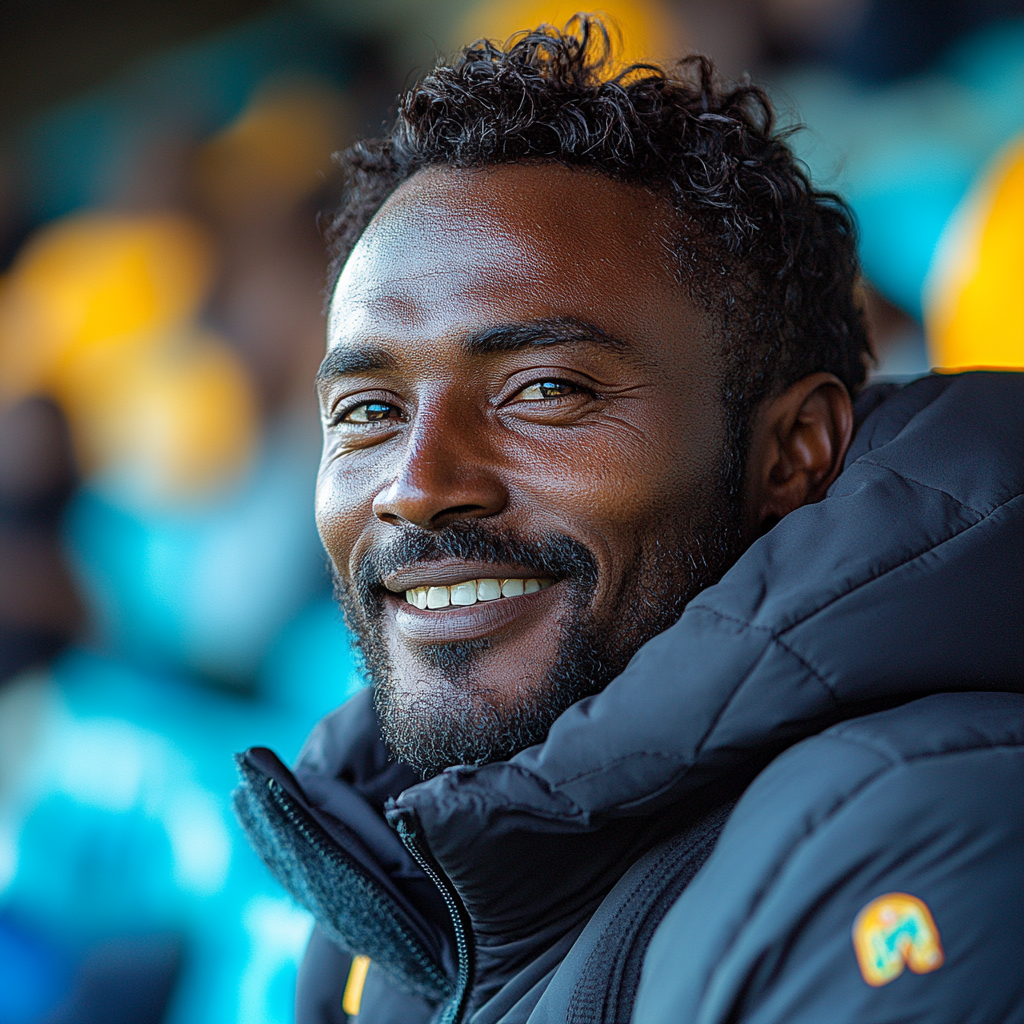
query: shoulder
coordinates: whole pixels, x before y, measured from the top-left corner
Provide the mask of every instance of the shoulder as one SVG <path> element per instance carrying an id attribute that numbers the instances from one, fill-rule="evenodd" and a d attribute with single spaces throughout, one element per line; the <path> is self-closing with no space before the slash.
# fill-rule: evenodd
<path id="1" fill-rule="evenodd" d="M 1024 885 L 1024 695 L 995 693 L 933 695 L 895 709 L 846 722 L 797 745 L 776 759 L 745 792 L 709 861 L 665 917 L 648 951 L 634 1019 L 638 1024 L 672 1021 L 814 1022 L 823 1021 L 1004 1021 L 1024 1014 Z M 887 963 L 873 970 L 865 956 L 881 949 Z"/>

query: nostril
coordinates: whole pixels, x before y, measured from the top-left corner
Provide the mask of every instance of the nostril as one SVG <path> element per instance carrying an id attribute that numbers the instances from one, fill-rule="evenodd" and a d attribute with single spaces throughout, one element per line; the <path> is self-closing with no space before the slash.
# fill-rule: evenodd
<path id="1" fill-rule="evenodd" d="M 430 529 L 439 529 L 461 520 L 483 518 L 496 513 L 485 506 L 478 504 L 464 504 L 448 507 L 435 514 L 428 523 Z"/>
<path id="2" fill-rule="evenodd" d="M 437 519 L 445 517 L 477 516 L 488 513 L 484 506 L 476 504 L 466 504 L 464 505 L 454 506 L 446 509 L 433 518 Z"/>
<path id="3" fill-rule="evenodd" d="M 406 524 L 410 524 L 425 529 L 439 529 L 457 520 L 469 518 L 480 518 L 490 514 L 485 506 L 474 504 L 465 504 L 446 508 L 428 518 L 416 519 L 391 511 L 381 510 L 377 512 L 378 518 L 385 523 L 398 526 Z"/>

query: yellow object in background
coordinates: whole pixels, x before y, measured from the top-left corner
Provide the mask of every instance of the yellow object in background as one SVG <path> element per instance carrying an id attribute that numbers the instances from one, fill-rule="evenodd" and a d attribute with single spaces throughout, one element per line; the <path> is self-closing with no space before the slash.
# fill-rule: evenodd
<path id="1" fill-rule="evenodd" d="M 999 154 L 950 219 L 937 249 L 924 291 L 925 323 L 932 365 L 951 371 L 970 368 L 1024 368 L 1024 138 L 1019 138 Z"/>
<path id="2" fill-rule="evenodd" d="M 214 265 L 212 247 L 204 230 L 190 218 L 172 214 L 140 216 L 92 213 L 70 217 L 46 226 L 29 240 L 15 261 L 0 294 L 0 399 L 63 386 L 84 353 L 93 360 L 101 350 L 116 360 L 118 353 L 143 344 L 194 316 L 211 286 Z"/>
<path id="3" fill-rule="evenodd" d="M 254 207 L 261 207 L 263 214 L 292 208 L 319 187 L 331 165 L 331 155 L 348 139 L 350 115 L 343 96 L 337 90 L 314 83 L 290 83 L 264 89 L 236 120 L 201 149 L 196 170 L 200 189 L 211 206 L 222 215 L 241 216 Z"/>
<path id="4" fill-rule="evenodd" d="M 80 457 L 88 469 L 105 474 L 120 495 L 136 503 L 168 505 L 218 491 L 231 482 L 248 463 L 256 442 L 258 412 L 247 372 L 232 348 L 214 333 L 194 330 L 163 339 L 162 343 L 139 348 L 111 365 L 80 366 L 79 387 L 63 390 L 59 397 L 69 416 Z"/>
<path id="5" fill-rule="evenodd" d="M 473 9 L 460 25 L 455 45 L 460 46 L 479 38 L 485 38 L 501 43 L 517 32 L 549 24 L 561 29 L 577 12 L 606 15 L 614 40 L 616 29 L 622 34 L 622 47 L 616 51 L 623 64 L 641 61 L 669 61 L 680 58 L 686 50 L 684 35 L 679 21 L 660 0 L 605 0 L 591 9 L 577 2 L 558 0 L 488 0 Z"/>
<path id="6" fill-rule="evenodd" d="M 245 366 L 226 342 L 195 324 L 214 279 L 214 249 L 201 225 L 179 214 L 139 215 L 88 213 L 49 224 L 28 242 L 0 287 L 0 405 L 37 393 L 53 396 L 67 414 L 80 466 L 87 475 L 100 474 L 114 479 L 129 500 L 164 503 L 195 498 L 225 485 L 246 465 L 255 445 L 258 415 L 254 393 Z"/>

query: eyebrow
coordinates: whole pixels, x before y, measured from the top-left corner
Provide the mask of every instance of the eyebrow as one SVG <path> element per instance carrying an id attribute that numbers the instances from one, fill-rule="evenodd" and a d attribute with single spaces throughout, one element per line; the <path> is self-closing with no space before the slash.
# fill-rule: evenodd
<path id="1" fill-rule="evenodd" d="M 627 351 L 630 347 L 628 343 L 615 337 L 593 324 L 575 317 L 565 316 L 496 326 L 472 336 L 465 344 L 470 353 L 478 355 L 521 350 L 525 348 L 558 345 L 593 344 L 619 352 Z"/>
<path id="2" fill-rule="evenodd" d="M 317 386 L 334 378 L 368 372 L 394 369 L 397 363 L 394 357 L 385 349 L 371 345 L 352 348 L 339 345 L 329 351 L 320 365 L 315 380 Z"/>
<path id="3" fill-rule="evenodd" d="M 578 318 L 566 316 L 498 325 L 472 335 L 462 343 L 466 351 L 473 355 L 485 355 L 518 351 L 526 348 L 584 344 L 597 345 L 619 353 L 630 350 L 630 345 L 593 324 Z M 337 346 L 326 354 L 315 379 L 318 385 L 337 377 L 396 368 L 397 360 L 388 350 L 375 345 L 355 347 Z"/>

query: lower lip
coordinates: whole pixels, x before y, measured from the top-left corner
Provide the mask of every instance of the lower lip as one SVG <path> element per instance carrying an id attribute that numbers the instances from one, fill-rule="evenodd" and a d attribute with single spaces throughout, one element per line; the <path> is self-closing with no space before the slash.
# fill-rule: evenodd
<path id="1" fill-rule="evenodd" d="M 420 610 L 400 597 L 389 597 L 387 603 L 392 607 L 397 630 L 406 639 L 414 642 L 436 644 L 483 638 L 528 618 L 533 619 L 550 609 L 559 598 L 557 583 L 538 592 L 460 607 L 452 606 L 442 610 Z"/>

